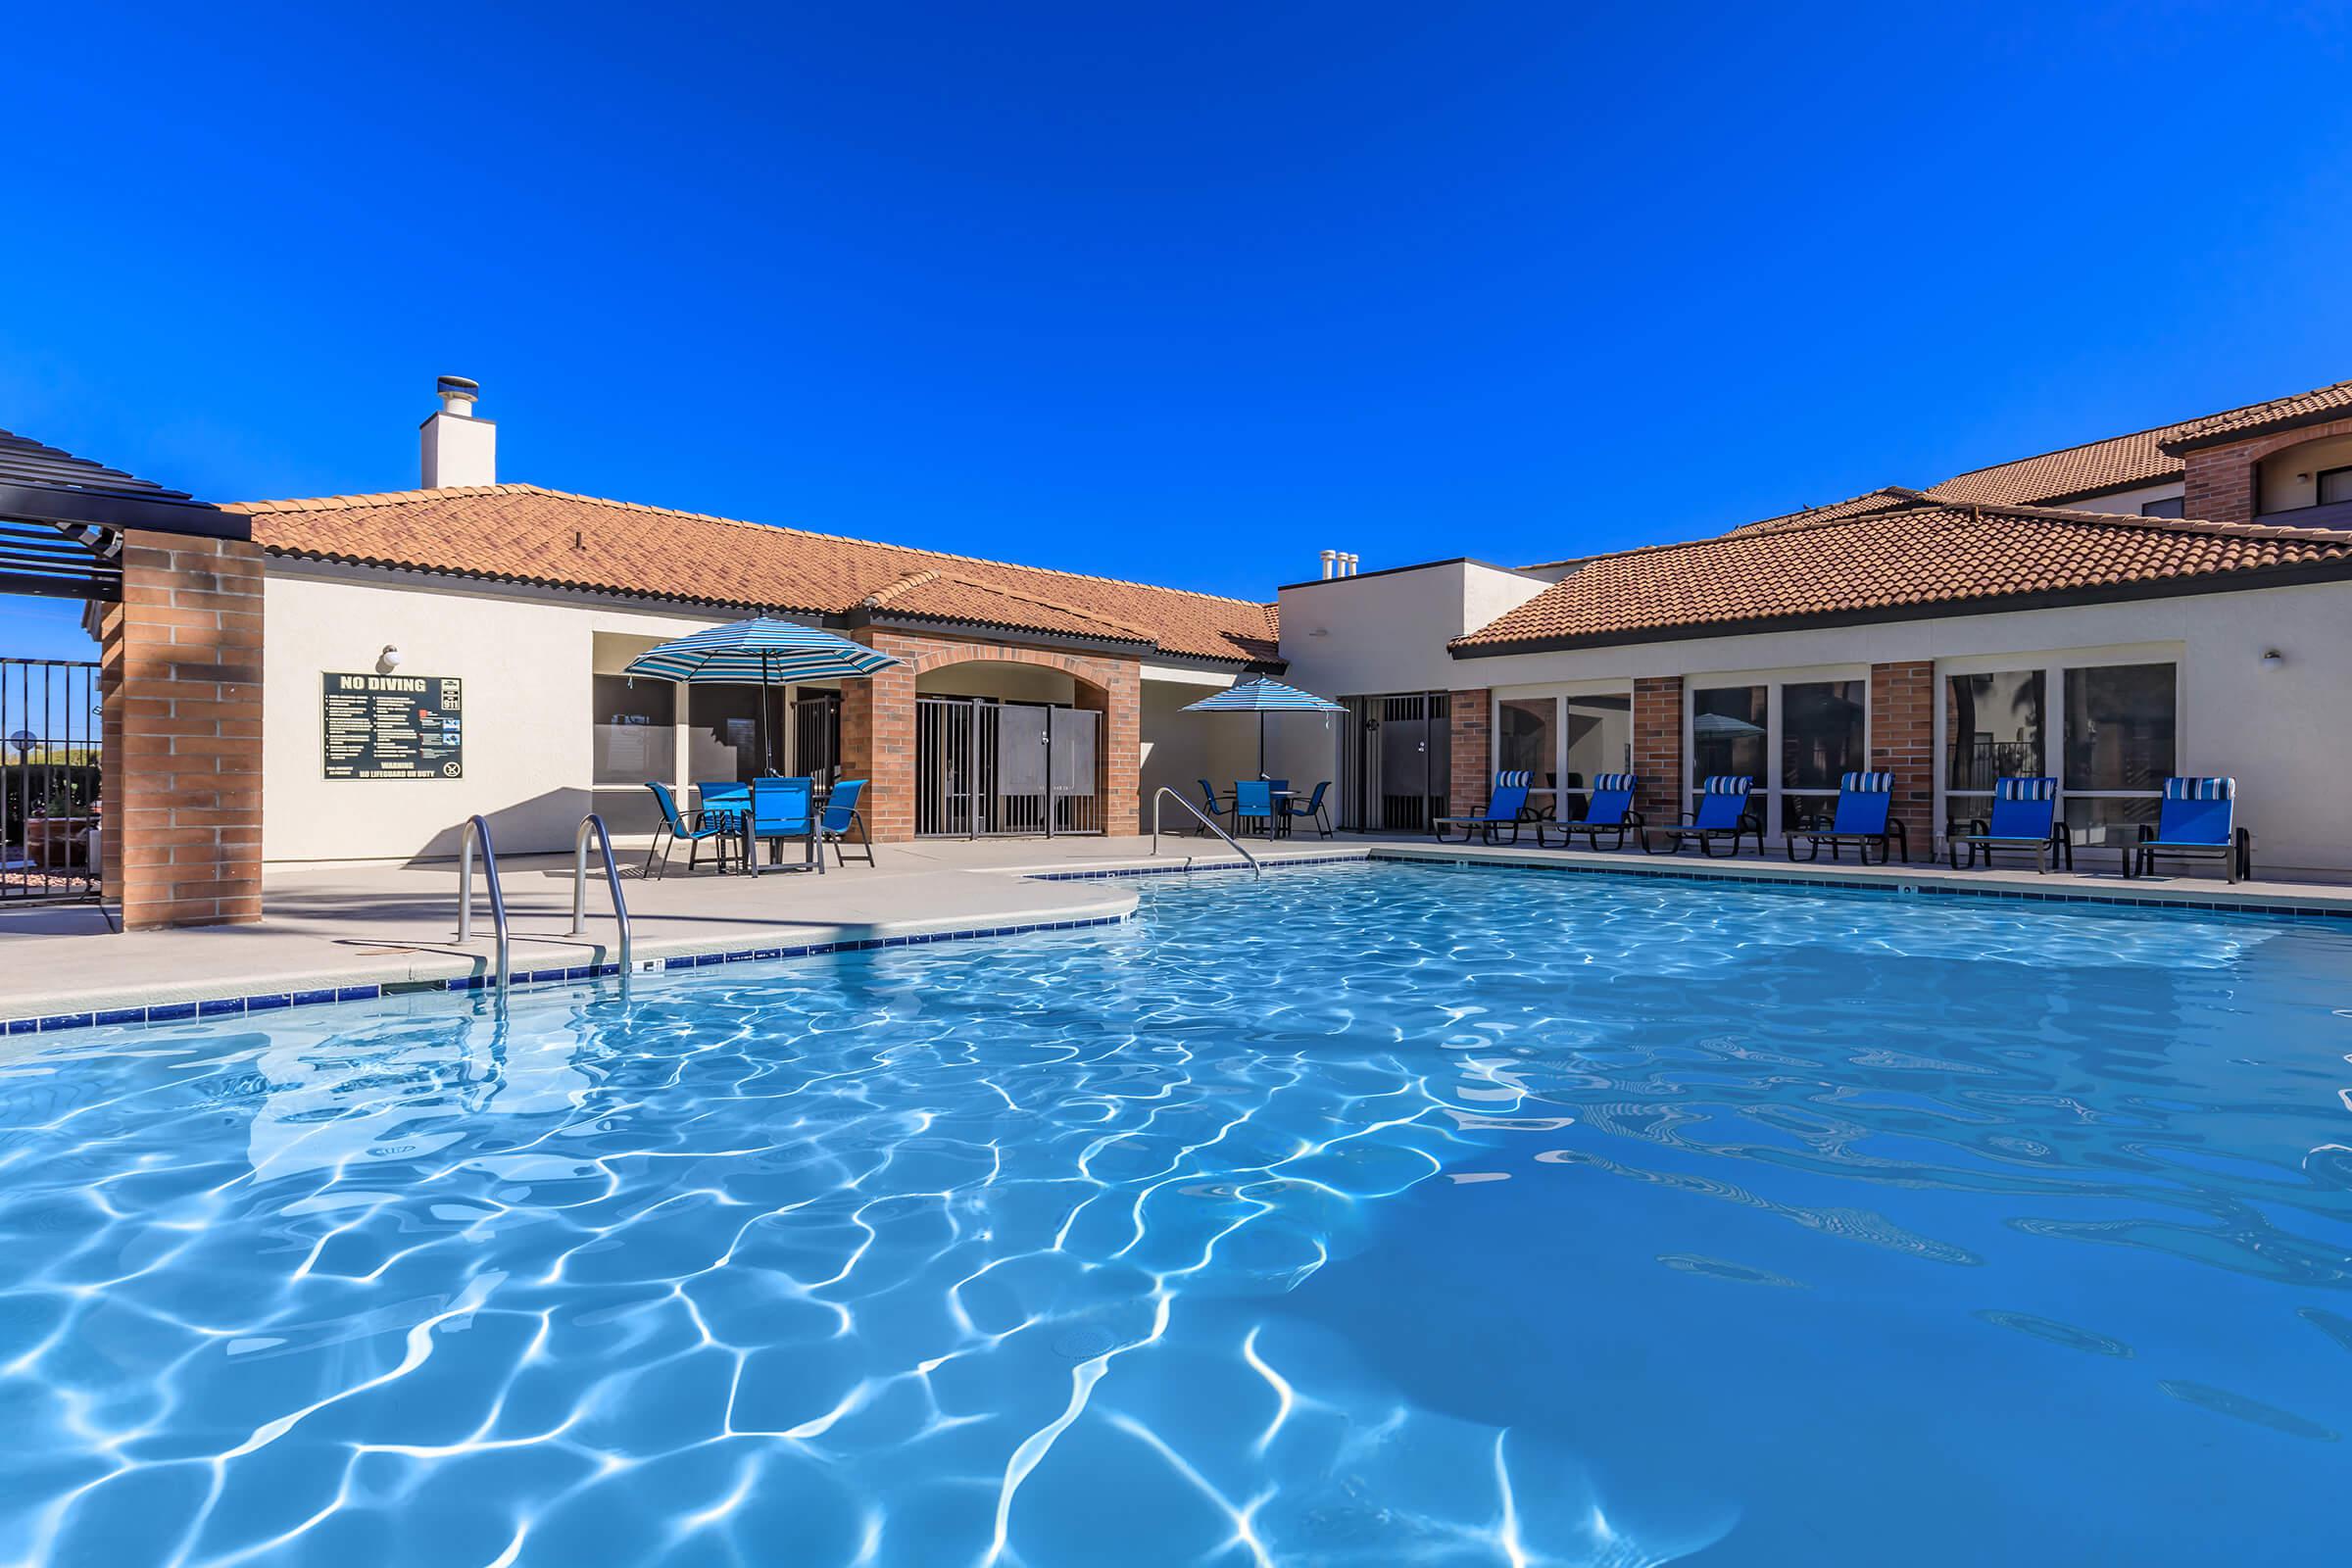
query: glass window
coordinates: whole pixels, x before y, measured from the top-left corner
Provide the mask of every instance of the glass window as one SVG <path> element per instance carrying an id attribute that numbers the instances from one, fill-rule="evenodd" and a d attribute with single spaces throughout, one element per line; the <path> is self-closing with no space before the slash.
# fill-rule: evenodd
<path id="1" fill-rule="evenodd" d="M 675 772 L 675 687 L 669 682 L 600 673 L 593 676 L 593 782 L 597 784 L 631 784 L 651 781 L 671 782 Z"/>
<path id="2" fill-rule="evenodd" d="M 1760 686 L 1695 690 L 1692 696 L 1692 736 L 1693 769 L 1690 787 L 1695 794 L 1707 778 L 1719 775 L 1742 775 L 1755 779 L 1757 789 L 1766 788 L 1767 688 Z"/>
<path id="3" fill-rule="evenodd" d="M 2042 775 L 2045 677 L 2041 670 L 1948 676 L 1946 696 L 1946 788 L 1953 791 L 1991 792 L 2000 778 Z"/>
<path id="4" fill-rule="evenodd" d="M 1860 681 L 1787 683 L 1782 688 L 1781 787 L 1793 790 L 1837 791 L 1843 772 L 1865 768 L 1865 685 Z"/>
<path id="5" fill-rule="evenodd" d="M 2184 517 L 2184 499 L 2180 497 L 2144 502 L 2139 509 L 2139 514 L 2146 517 L 2175 518 Z"/>
<path id="6" fill-rule="evenodd" d="M 2067 669 L 2065 673 L 2065 791 L 2160 791 L 2165 779 L 2175 771 L 2176 701 L 2175 665 L 2167 663 Z"/>
<path id="7" fill-rule="evenodd" d="M 2320 471 L 2316 476 L 2317 504 L 2326 505 L 2352 502 L 2352 466 Z"/>
<path id="8" fill-rule="evenodd" d="M 1534 789 L 1552 790 L 1556 765 L 1554 728 L 1557 700 L 1545 698 L 1531 700 L 1505 700 L 1499 704 L 1496 743 L 1497 770 L 1525 770 L 1531 773 Z"/>
<path id="9" fill-rule="evenodd" d="M 762 772 L 762 746 L 769 749 L 765 763 L 769 772 L 785 772 L 785 733 L 782 718 L 786 694 L 782 688 L 768 687 L 766 726 L 761 725 L 761 690 L 760 686 L 710 683 L 688 687 L 689 739 L 688 773 L 689 781 L 748 781 Z"/>

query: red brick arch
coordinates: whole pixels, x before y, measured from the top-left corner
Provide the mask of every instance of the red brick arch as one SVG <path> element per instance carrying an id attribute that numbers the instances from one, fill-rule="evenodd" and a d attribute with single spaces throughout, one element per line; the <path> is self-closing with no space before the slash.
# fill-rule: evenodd
<path id="1" fill-rule="evenodd" d="M 905 841 L 914 837 L 916 679 L 925 671 L 967 662 L 1026 664 L 1066 673 L 1076 682 L 1075 706 L 1102 713 L 1099 786 L 1102 791 L 1106 833 L 1135 835 L 1139 819 L 1141 669 L 1139 657 L 1084 655 L 975 640 L 928 636 L 869 626 L 853 634 L 856 639 L 904 661 L 867 680 L 843 682 L 842 758 L 845 776 L 867 778 L 864 816 L 877 842 Z"/>

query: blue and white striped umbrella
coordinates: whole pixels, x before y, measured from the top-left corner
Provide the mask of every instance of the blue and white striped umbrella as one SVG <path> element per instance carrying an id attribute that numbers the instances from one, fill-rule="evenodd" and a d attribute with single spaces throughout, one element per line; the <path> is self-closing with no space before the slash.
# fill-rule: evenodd
<path id="1" fill-rule="evenodd" d="M 763 688 L 760 714 L 761 768 L 765 770 L 770 757 L 765 688 L 777 682 L 867 677 L 904 661 L 825 630 L 763 616 L 714 627 L 653 648 L 625 665 L 625 674 L 695 683 L 758 684 Z"/>
<path id="2" fill-rule="evenodd" d="M 1262 778 L 1265 770 L 1265 713 L 1291 711 L 1346 712 L 1342 705 L 1266 677 L 1257 677 L 1238 684 L 1209 698 L 1186 706 L 1188 711 L 1243 711 L 1258 713 L 1258 770 Z"/>
<path id="3" fill-rule="evenodd" d="M 867 676 L 903 662 L 892 656 L 819 628 L 763 617 L 710 628 L 653 648 L 627 664 L 625 673 L 678 681 L 760 684 Z"/>

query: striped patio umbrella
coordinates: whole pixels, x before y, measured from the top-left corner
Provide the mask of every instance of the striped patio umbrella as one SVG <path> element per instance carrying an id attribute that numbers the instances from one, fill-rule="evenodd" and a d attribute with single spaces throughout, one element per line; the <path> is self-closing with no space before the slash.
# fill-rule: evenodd
<path id="1" fill-rule="evenodd" d="M 902 662 L 899 659 L 822 629 L 765 617 L 760 617 L 710 628 L 651 649 L 627 664 L 624 673 L 693 683 L 757 684 L 763 688 L 760 707 L 761 767 L 765 772 L 769 758 L 766 688 L 777 682 L 866 677 Z"/>
<path id="2" fill-rule="evenodd" d="M 1242 682 L 1209 698 L 1186 706 L 1187 711 L 1245 711 L 1258 714 L 1258 770 L 1262 778 L 1265 770 L 1265 715 L 1270 712 L 1295 711 L 1345 712 L 1344 706 L 1263 676 Z"/>

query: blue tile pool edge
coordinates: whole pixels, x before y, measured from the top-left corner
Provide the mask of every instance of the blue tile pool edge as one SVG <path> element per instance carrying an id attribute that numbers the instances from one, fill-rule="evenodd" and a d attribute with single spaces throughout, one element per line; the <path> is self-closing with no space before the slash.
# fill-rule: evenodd
<path id="1" fill-rule="evenodd" d="M 88 1010 L 8 1020 L 0 1028 L 8 1038 L 106 1025 L 161 1025 L 318 1004 L 490 989 L 494 979 L 488 975 L 467 975 L 442 979 L 422 979 L 270 992 L 248 996 Z M 1119 914 L 807 944 L 779 945 L 647 959 L 639 972 L 668 972 L 722 964 L 1031 934 L 1127 923 L 1131 915 Z M 513 972 L 512 988 L 553 987 L 620 976 L 619 963 L 600 963 Z"/>

